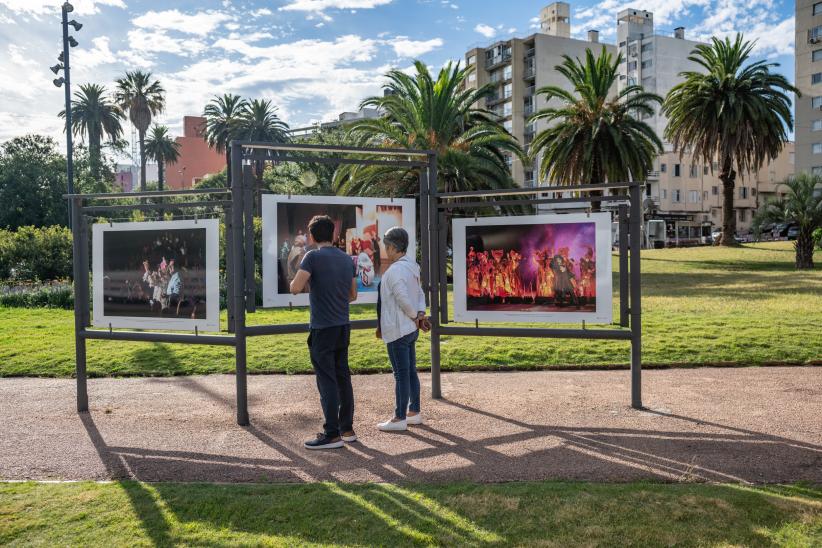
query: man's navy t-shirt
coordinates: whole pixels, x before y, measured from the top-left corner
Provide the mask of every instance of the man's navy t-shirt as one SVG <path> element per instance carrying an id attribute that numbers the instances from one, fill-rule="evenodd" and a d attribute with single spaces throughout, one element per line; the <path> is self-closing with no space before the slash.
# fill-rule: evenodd
<path id="1" fill-rule="evenodd" d="M 341 250 L 332 246 L 325 246 L 307 252 L 301 263 L 300 268 L 311 275 L 309 282 L 310 286 L 309 298 L 310 304 L 310 328 L 317 329 L 345 325 L 349 325 L 349 298 L 352 280 L 357 275 L 352 258 Z"/>

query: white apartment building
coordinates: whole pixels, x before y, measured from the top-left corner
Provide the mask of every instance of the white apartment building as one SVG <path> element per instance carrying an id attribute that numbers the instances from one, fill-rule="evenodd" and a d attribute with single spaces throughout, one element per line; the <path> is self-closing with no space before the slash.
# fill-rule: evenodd
<path id="1" fill-rule="evenodd" d="M 818 0 L 795 0 L 795 85 L 803 96 L 794 99 L 795 111 L 796 165 L 797 172 L 805 171 L 822 174 L 822 2 Z"/>

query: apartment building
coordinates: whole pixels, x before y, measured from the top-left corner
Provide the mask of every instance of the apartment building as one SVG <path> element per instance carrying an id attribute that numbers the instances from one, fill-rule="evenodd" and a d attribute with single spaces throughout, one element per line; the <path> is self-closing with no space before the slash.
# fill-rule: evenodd
<path id="1" fill-rule="evenodd" d="M 534 112 L 545 107 L 547 103 L 543 97 L 537 97 L 535 91 L 543 86 L 554 85 L 570 89 L 564 77 L 553 68 L 562 63 L 562 55 L 582 58 L 589 47 L 598 53 L 602 47 L 615 54 L 614 45 L 600 44 L 597 30 L 588 31 L 588 40 L 571 39 L 570 16 L 570 5 L 565 2 L 556 2 L 542 9 L 540 13 L 541 32 L 526 37 L 497 41 L 484 47 L 471 48 L 465 55 L 466 65 L 475 67 L 468 79 L 467 85 L 476 89 L 489 83 L 494 85 L 495 93 L 483 106 L 498 115 L 503 125 L 527 148 L 536 134 L 547 127 L 546 122 L 528 123 L 528 119 Z M 515 181 L 526 186 L 534 186 L 539 165 L 523 165 L 518 158 L 509 157 L 508 161 Z"/>
<path id="2" fill-rule="evenodd" d="M 795 85 L 801 93 L 801 97 L 795 98 L 795 116 L 796 164 L 797 173 L 805 171 L 822 174 L 822 1 L 814 0 L 795 0 Z"/>

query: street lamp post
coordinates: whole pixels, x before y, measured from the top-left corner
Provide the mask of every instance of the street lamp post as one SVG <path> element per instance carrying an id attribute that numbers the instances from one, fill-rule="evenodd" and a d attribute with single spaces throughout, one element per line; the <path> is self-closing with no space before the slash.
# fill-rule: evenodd
<path id="1" fill-rule="evenodd" d="M 64 86 L 67 154 L 67 189 L 69 194 L 74 194 L 74 183 L 72 129 L 71 92 L 70 87 L 70 48 L 75 47 L 79 44 L 73 36 L 69 36 L 69 24 L 73 27 L 75 31 L 79 31 L 83 26 L 75 20 L 68 21 L 68 13 L 72 12 L 74 8 L 68 1 L 62 5 L 62 28 L 63 50 L 58 59 L 59 63 L 50 69 L 57 75 L 62 68 L 64 75 L 53 80 L 55 87 Z M 72 226 L 71 208 L 69 206 L 69 226 Z"/>

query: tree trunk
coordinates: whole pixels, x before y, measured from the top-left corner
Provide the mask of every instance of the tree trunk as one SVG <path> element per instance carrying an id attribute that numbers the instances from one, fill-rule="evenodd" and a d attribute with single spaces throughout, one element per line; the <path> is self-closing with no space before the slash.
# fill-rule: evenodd
<path id="1" fill-rule="evenodd" d="M 814 247 L 812 232 L 809 228 L 800 226 L 798 235 L 794 245 L 796 253 L 795 258 L 795 267 L 798 269 L 814 269 L 813 259 Z"/>
<path id="2" fill-rule="evenodd" d="M 736 233 L 736 218 L 734 208 L 734 198 L 735 180 L 736 172 L 733 170 L 730 156 L 723 161 L 722 171 L 718 175 L 723 184 L 723 226 L 720 245 L 727 246 L 738 246 L 734 237 Z"/>
<path id="3" fill-rule="evenodd" d="M 140 164 L 141 167 L 140 172 L 140 192 L 146 192 L 146 166 L 145 145 L 144 141 L 145 135 L 145 131 L 139 129 L 139 142 Z"/>
<path id="4" fill-rule="evenodd" d="M 161 159 L 158 162 L 158 190 L 163 192 L 164 188 L 164 163 Z"/>
<path id="5" fill-rule="evenodd" d="M 100 137 L 95 135 L 89 135 L 89 156 L 90 170 L 93 181 L 94 179 L 95 187 L 100 181 L 100 166 L 101 150 Z"/>
<path id="6" fill-rule="evenodd" d="M 231 165 L 230 150 L 231 150 L 230 146 L 226 145 L 226 188 L 231 188 Z"/>

